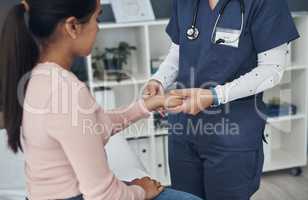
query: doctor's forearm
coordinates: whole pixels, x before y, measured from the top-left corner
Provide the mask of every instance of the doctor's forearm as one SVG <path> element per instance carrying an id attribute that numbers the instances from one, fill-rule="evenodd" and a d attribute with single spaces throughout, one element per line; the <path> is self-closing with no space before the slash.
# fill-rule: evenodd
<path id="1" fill-rule="evenodd" d="M 258 66 L 254 69 L 246 74 L 235 80 L 231 82 L 224 85 L 219 85 L 215 87 L 219 104 L 225 104 L 232 101 L 249 96 L 257 94 L 278 85 L 283 75 L 285 69 L 286 63 L 286 54 L 288 50 L 287 44 L 285 44 L 265 52 L 258 54 Z"/>
<path id="2" fill-rule="evenodd" d="M 150 78 L 159 81 L 162 85 L 164 89 L 165 89 L 172 85 L 175 81 L 178 75 L 179 67 L 179 45 L 172 43 L 168 54 L 166 58 L 159 68 L 159 70 Z"/>

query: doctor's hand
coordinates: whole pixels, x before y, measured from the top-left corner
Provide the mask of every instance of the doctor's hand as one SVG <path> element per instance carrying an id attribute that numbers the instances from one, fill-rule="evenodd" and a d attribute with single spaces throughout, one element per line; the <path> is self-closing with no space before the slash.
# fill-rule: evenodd
<path id="1" fill-rule="evenodd" d="M 143 92 L 144 97 L 159 95 L 164 95 L 164 89 L 162 85 L 159 81 L 153 79 L 151 80 L 146 84 L 144 89 Z M 155 111 L 159 112 L 163 117 L 164 114 L 164 110 L 161 108 L 160 108 Z"/>
<path id="2" fill-rule="evenodd" d="M 146 107 L 150 112 L 160 110 L 166 111 L 175 109 L 176 108 L 183 104 L 183 98 L 182 96 L 172 95 L 158 95 L 154 96 L 149 96 L 144 98 L 144 102 Z"/>
<path id="3" fill-rule="evenodd" d="M 161 184 L 161 183 L 148 177 L 145 177 L 141 179 L 136 179 L 132 181 L 133 186 L 134 185 L 137 185 L 143 188 L 146 194 L 146 200 L 151 200 L 158 196 L 164 189 L 164 188 Z"/>
<path id="4" fill-rule="evenodd" d="M 146 85 L 143 92 L 144 95 L 147 96 L 164 95 L 164 89 L 162 85 L 159 81 L 153 79 L 149 81 Z"/>
<path id="5" fill-rule="evenodd" d="M 198 114 L 202 111 L 210 107 L 213 103 L 214 98 L 212 94 L 211 90 L 205 89 L 195 88 L 191 88 L 193 89 L 186 89 L 174 90 L 169 93 L 171 94 L 169 95 L 180 96 L 184 99 L 183 104 L 175 108 L 170 110 L 170 111 L 175 112 L 181 112 L 193 115 L 197 115 Z"/>

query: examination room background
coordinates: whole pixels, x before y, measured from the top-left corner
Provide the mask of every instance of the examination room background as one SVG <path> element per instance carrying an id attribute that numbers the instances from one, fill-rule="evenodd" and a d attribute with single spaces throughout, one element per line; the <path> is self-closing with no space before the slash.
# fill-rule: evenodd
<path id="1" fill-rule="evenodd" d="M 265 182 L 263 188 L 261 192 L 255 200 L 272 200 L 272 198 L 268 198 L 267 193 L 277 193 L 276 196 L 280 196 L 279 200 L 308 200 L 308 170 L 306 166 L 302 177 L 296 177 L 292 176 L 287 172 L 282 175 L 277 172 L 273 172 L 273 174 L 269 175 L 266 174 L 264 178 Z M 171 6 L 171 0 L 151 0 L 153 7 L 155 14 L 160 13 L 163 18 L 170 16 Z M 0 31 L 2 28 L 4 18 L 8 10 L 11 6 L 16 4 L 20 2 L 20 0 L 0 0 Z M 308 11 L 308 0 L 288 0 L 289 6 L 291 11 Z M 105 8 L 102 21 L 114 22 L 114 17 L 110 5 L 105 5 L 104 8 Z M 8 199 L 2 198 L 1 194 L 1 190 L 6 188 L 1 188 L 1 186 L 6 184 L 2 184 L 1 174 L 7 173 L 5 172 L 1 172 L 2 168 L 1 167 L 1 146 L 6 142 L 0 141 L 0 200 L 16 200 L 14 199 Z M 12 180 L 13 184 L 17 185 L 16 191 L 22 192 L 24 185 L 20 185 L 17 180 Z M 79 73 L 81 80 L 86 80 L 87 73 L 86 71 L 83 73 Z M 18 176 L 24 172 L 7 172 L 10 173 L 16 173 L 11 177 L 16 177 L 18 180 Z M 3 98 L 0 98 L 0 112 L 3 109 L 1 99 Z M 297 194 L 292 198 L 284 194 Z M 1 89 L 1 81 L 0 84 L 0 97 L 2 96 Z M 74 64 L 78 67 L 78 62 Z M 0 140 L 3 139 L 0 134 Z M 275 0 L 269 0 L 272 1 L 277 1 Z M 11 168 L 14 169 L 14 166 Z"/>

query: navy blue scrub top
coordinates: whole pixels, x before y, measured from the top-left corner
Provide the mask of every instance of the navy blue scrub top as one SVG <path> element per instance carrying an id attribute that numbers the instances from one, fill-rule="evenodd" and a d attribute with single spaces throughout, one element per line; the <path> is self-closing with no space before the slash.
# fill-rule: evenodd
<path id="1" fill-rule="evenodd" d="M 191 27 L 196 3 L 197 0 L 173 0 L 173 13 L 166 30 L 172 41 L 180 46 L 180 55 L 179 74 L 176 82 L 180 83 L 177 88 L 208 88 L 215 85 L 230 82 L 249 72 L 257 66 L 257 54 L 271 49 L 298 38 L 299 36 L 287 4 L 285 0 L 244 0 L 245 4 L 244 29 L 240 39 L 238 48 L 228 46 L 213 44 L 211 41 L 211 34 L 220 9 L 224 0 L 220 0 L 214 10 L 211 10 L 208 0 L 200 0 L 199 11 L 197 21 L 197 26 L 200 32 L 200 36 L 197 40 L 193 41 L 188 40 L 186 36 L 187 29 Z M 262 136 L 266 122 L 266 117 L 264 117 L 265 105 L 262 100 L 263 93 L 260 94 L 236 100 L 226 105 L 222 105 L 217 108 L 210 108 L 211 114 L 203 112 L 195 116 L 188 115 L 183 113 L 170 115 L 169 122 L 173 125 L 170 130 L 171 134 L 191 140 L 203 150 L 213 149 L 232 150 L 251 150 L 258 149 L 262 143 Z M 240 30 L 241 22 L 241 18 L 240 5 L 238 0 L 232 0 L 228 5 L 217 27 Z"/>

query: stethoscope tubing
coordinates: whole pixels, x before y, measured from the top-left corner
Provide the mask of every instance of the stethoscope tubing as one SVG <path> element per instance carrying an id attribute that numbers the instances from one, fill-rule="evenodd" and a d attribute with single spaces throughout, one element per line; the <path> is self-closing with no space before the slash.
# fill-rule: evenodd
<path id="1" fill-rule="evenodd" d="M 192 24 L 190 28 L 189 28 L 187 32 L 193 33 L 189 35 L 187 35 L 187 37 L 189 40 L 193 40 L 197 39 L 199 35 L 199 31 L 197 27 L 196 26 L 199 10 L 200 0 L 197 0 L 194 13 Z M 244 23 L 245 5 L 244 0 L 238 0 L 240 4 L 241 14 L 241 25 L 240 32 L 239 36 L 232 40 L 223 40 L 223 43 L 229 43 L 227 44 L 233 43 L 239 40 L 242 34 L 243 30 Z M 211 37 L 211 41 L 214 43 L 216 43 L 215 39 L 214 39 L 218 24 L 227 6 L 232 0 L 226 0 L 223 4 L 219 12 L 219 15 L 216 20 L 215 23 L 214 27 L 212 31 Z"/>
<path id="2" fill-rule="evenodd" d="M 195 28 L 196 26 L 198 16 L 199 10 L 200 0 L 197 0 L 196 4 L 195 9 L 194 15 L 192 23 L 192 28 Z"/>

